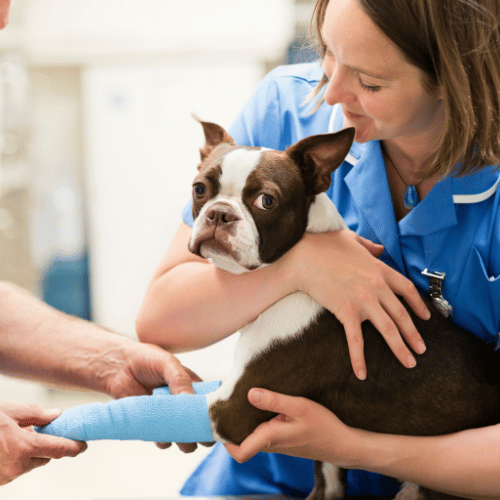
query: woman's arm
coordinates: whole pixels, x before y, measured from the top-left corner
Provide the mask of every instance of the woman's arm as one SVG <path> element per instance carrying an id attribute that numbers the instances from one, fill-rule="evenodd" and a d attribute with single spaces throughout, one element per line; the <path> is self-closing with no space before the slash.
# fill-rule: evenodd
<path id="1" fill-rule="evenodd" d="M 237 275 L 222 270 L 209 262 L 189 252 L 188 243 L 191 233 L 191 228 L 182 222 L 164 258 L 153 276 L 137 318 L 136 327 L 139 340 L 157 344 L 174 352 L 192 350 L 210 345 L 228 336 L 252 321 L 267 308 L 293 291 L 293 279 L 285 274 L 289 272 L 282 261 L 255 271 Z"/>
<path id="2" fill-rule="evenodd" d="M 259 426 L 240 446 L 226 445 L 227 449 L 236 460 L 244 462 L 260 451 L 278 453 L 323 461 L 343 467 L 366 470 L 413 482 L 444 493 L 469 498 L 500 498 L 500 425 L 464 431 L 443 436 L 429 437 L 400 436 L 374 433 L 348 427 L 326 408 L 310 400 L 283 395 L 260 389 L 251 389 L 248 400 L 256 407 L 278 413 L 277 417 Z"/>
<path id="3" fill-rule="evenodd" d="M 136 323 L 138 336 L 143 341 L 157 344 L 175 352 L 203 347 L 222 339 L 246 325 L 274 303 L 293 292 L 303 291 L 337 316 L 346 329 L 354 369 L 360 379 L 366 376 L 361 328 L 361 323 L 368 318 L 377 327 L 401 362 L 408 367 L 414 366 L 415 360 L 402 338 L 417 352 L 423 352 L 425 347 L 407 312 L 395 294 L 401 294 L 420 317 L 428 318 L 428 311 L 413 284 L 403 276 L 370 254 L 380 253 L 381 247 L 359 237 L 351 231 L 338 231 L 334 233 L 307 234 L 289 252 L 272 264 L 251 272 L 235 275 L 217 268 L 207 261 L 191 254 L 187 248 L 191 230 L 184 222 L 179 229 L 167 253 L 150 283 Z"/>

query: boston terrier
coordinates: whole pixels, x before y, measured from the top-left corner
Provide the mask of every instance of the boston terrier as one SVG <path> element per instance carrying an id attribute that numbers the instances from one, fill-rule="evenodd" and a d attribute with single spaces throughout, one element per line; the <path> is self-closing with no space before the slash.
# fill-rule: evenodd
<path id="1" fill-rule="evenodd" d="M 330 409 L 347 425 L 375 432 L 408 435 L 439 435 L 500 422 L 500 363 L 496 353 L 473 335 L 459 328 L 443 317 L 429 300 L 425 299 L 433 317 L 425 322 L 408 310 L 427 347 L 416 367 L 410 370 L 403 367 L 371 323 L 367 321 L 362 324 L 366 359 L 369 376 L 363 381 L 357 379 L 352 370 L 344 328 L 337 318 L 305 294 L 298 292 L 284 298 L 263 312 L 256 320 L 242 328 L 235 352 L 234 366 L 219 388 L 208 396 L 209 410 L 212 432 L 217 441 L 240 443 L 260 424 L 276 415 L 251 406 L 246 397 L 251 388 L 260 387 L 286 394 L 309 398 Z M 284 152 L 260 148 L 238 146 L 229 134 L 216 123 L 201 122 L 206 142 L 201 151 L 201 162 L 193 186 L 193 227 L 189 250 L 231 273 L 250 272 L 274 262 L 297 243 L 306 232 L 327 232 L 347 228 L 346 224 L 325 192 L 329 188 L 332 172 L 343 162 L 353 142 L 354 128 L 349 128 L 336 133 L 308 137 L 287 148 Z M 309 498 L 343 497 L 342 482 L 323 476 L 321 464 L 317 463 L 315 487 Z M 436 493 L 420 488 L 420 498 L 436 498 Z"/>

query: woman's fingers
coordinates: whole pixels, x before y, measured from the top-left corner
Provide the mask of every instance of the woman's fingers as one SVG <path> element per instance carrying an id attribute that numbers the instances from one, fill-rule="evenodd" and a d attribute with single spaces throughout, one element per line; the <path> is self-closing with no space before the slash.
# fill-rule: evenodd
<path id="1" fill-rule="evenodd" d="M 351 317 L 344 323 L 344 327 L 347 340 L 352 367 L 354 372 L 358 379 L 365 380 L 367 376 L 367 370 L 364 353 L 364 341 L 360 322 L 355 318 Z"/>
<path id="2" fill-rule="evenodd" d="M 417 316 L 424 320 L 430 319 L 431 314 L 425 303 L 413 282 L 391 268 L 389 268 L 391 276 L 389 277 L 391 289 L 392 289 L 394 293 L 402 297 Z"/>
<path id="3" fill-rule="evenodd" d="M 383 253 L 384 249 L 383 245 L 379 244 L 377 244 L 361 236 L 357 235 L 356 236 L 356 240 L 360 243 L 375 257 L 379 257 Z"/>
<path id="4" fill-rule="evenodd" d="M 278 413 L 278 415 L 269 421 L 258 426 L 253 433 L 248 436 L 240 445 L 226 444 L 225 446 L 229 453 L 240 463 L 245 462 L 260 452 L 272 451 L 274 443 L 282 438 L 282 430 L 278 424 L 291 421 L 295 413 L 299 413 L 295 408 L 296 398 L 272 392 L 254 388 L 249 391 L 248 398 L 251 404 L 258 408 L 268 411 Z"/>
<path id="5" fill-rule="evenodd" d="M 339 318 L 343 323 L 349 348 L 350 357 L 354 372 L 360 380 L 364 380 L 367 375 L 366 363 L 364 355 L 364 343 L 361 324 L 367 318 L 382 336 L 398 360 L 407 368 L 414 368 L 417 362 L 411 350 L 422 355 L 426 348 L 423 340 L 416 328 L 407 310 L 395 295 L 387 293 L 379 302 L 366 300 L 363 305 L 365 312 L 359 311 L 346 315 L 346 319 Z"/>
<path id="6" fill-rule="evenodd" d="M 397 323 L 394 322 L 384 309 L 380 308 L 376 313 L 374 313 L 371 321 L 374 326 L 382 336 L 394 354 L 403 365 L 408 368 L 412 368 L 416 366 L 416 362 L 415 358 L 405 343 L 403 339 L 405 335 L 403 325 L 401 322 Z"/>
<path id="7" fill-rule="evenodd" d="M 418 354 L 423 354 L 426 349 L 425 344 L 414 323 L 408 311 L 397 297 L 393 295 L 386 297 L 383 305 L 389 317 L 393 319 L 397 328 L 397 333 L 400 333 L 412 350 Z M 430 315 L 424 303 L 427 314 L 423 310 L 422 313 L 423 319 L 429 319 Z"/>

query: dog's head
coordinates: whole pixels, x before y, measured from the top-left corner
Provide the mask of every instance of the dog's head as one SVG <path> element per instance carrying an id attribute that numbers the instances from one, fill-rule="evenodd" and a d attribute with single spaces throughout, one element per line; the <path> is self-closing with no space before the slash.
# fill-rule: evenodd
<path id="1" fill-rule="evenodd" d="M 308 137 L 287 148 L 284 152 L 262 148 L 237 146 L 231 136 L 221 127 L 215 123 L 200 122 L 204 130 L 206 142 L 201 151 L 201 161 L 198 174 L 193 183 L 193 211 L 194 225 L 188 250 L 212 261 L 220 268 L 236 273 L 252 270 L 277 260 L 301 238 L 307 226 L 309 207 L 317 195 L 329 189 L 331 173 L 342 163 L 350 148 L 354 137 L 354 128 L 346 129 L 336 133 Z"/>

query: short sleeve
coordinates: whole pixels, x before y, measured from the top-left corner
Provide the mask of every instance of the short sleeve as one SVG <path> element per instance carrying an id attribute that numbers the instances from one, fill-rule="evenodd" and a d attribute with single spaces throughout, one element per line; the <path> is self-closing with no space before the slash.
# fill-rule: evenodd
<path id="1" fill-rule="evenodd" d="M 242 145 L 256 147 L 266 147 L 272 149 L 279 149 L 280 125 L 280 117 L 277 86 L 274 78 L 275 70 L 266 76 L 259 84 L 256 90 L 236 119 L 229 132 L 235 140 L 237 144 Z"/>

